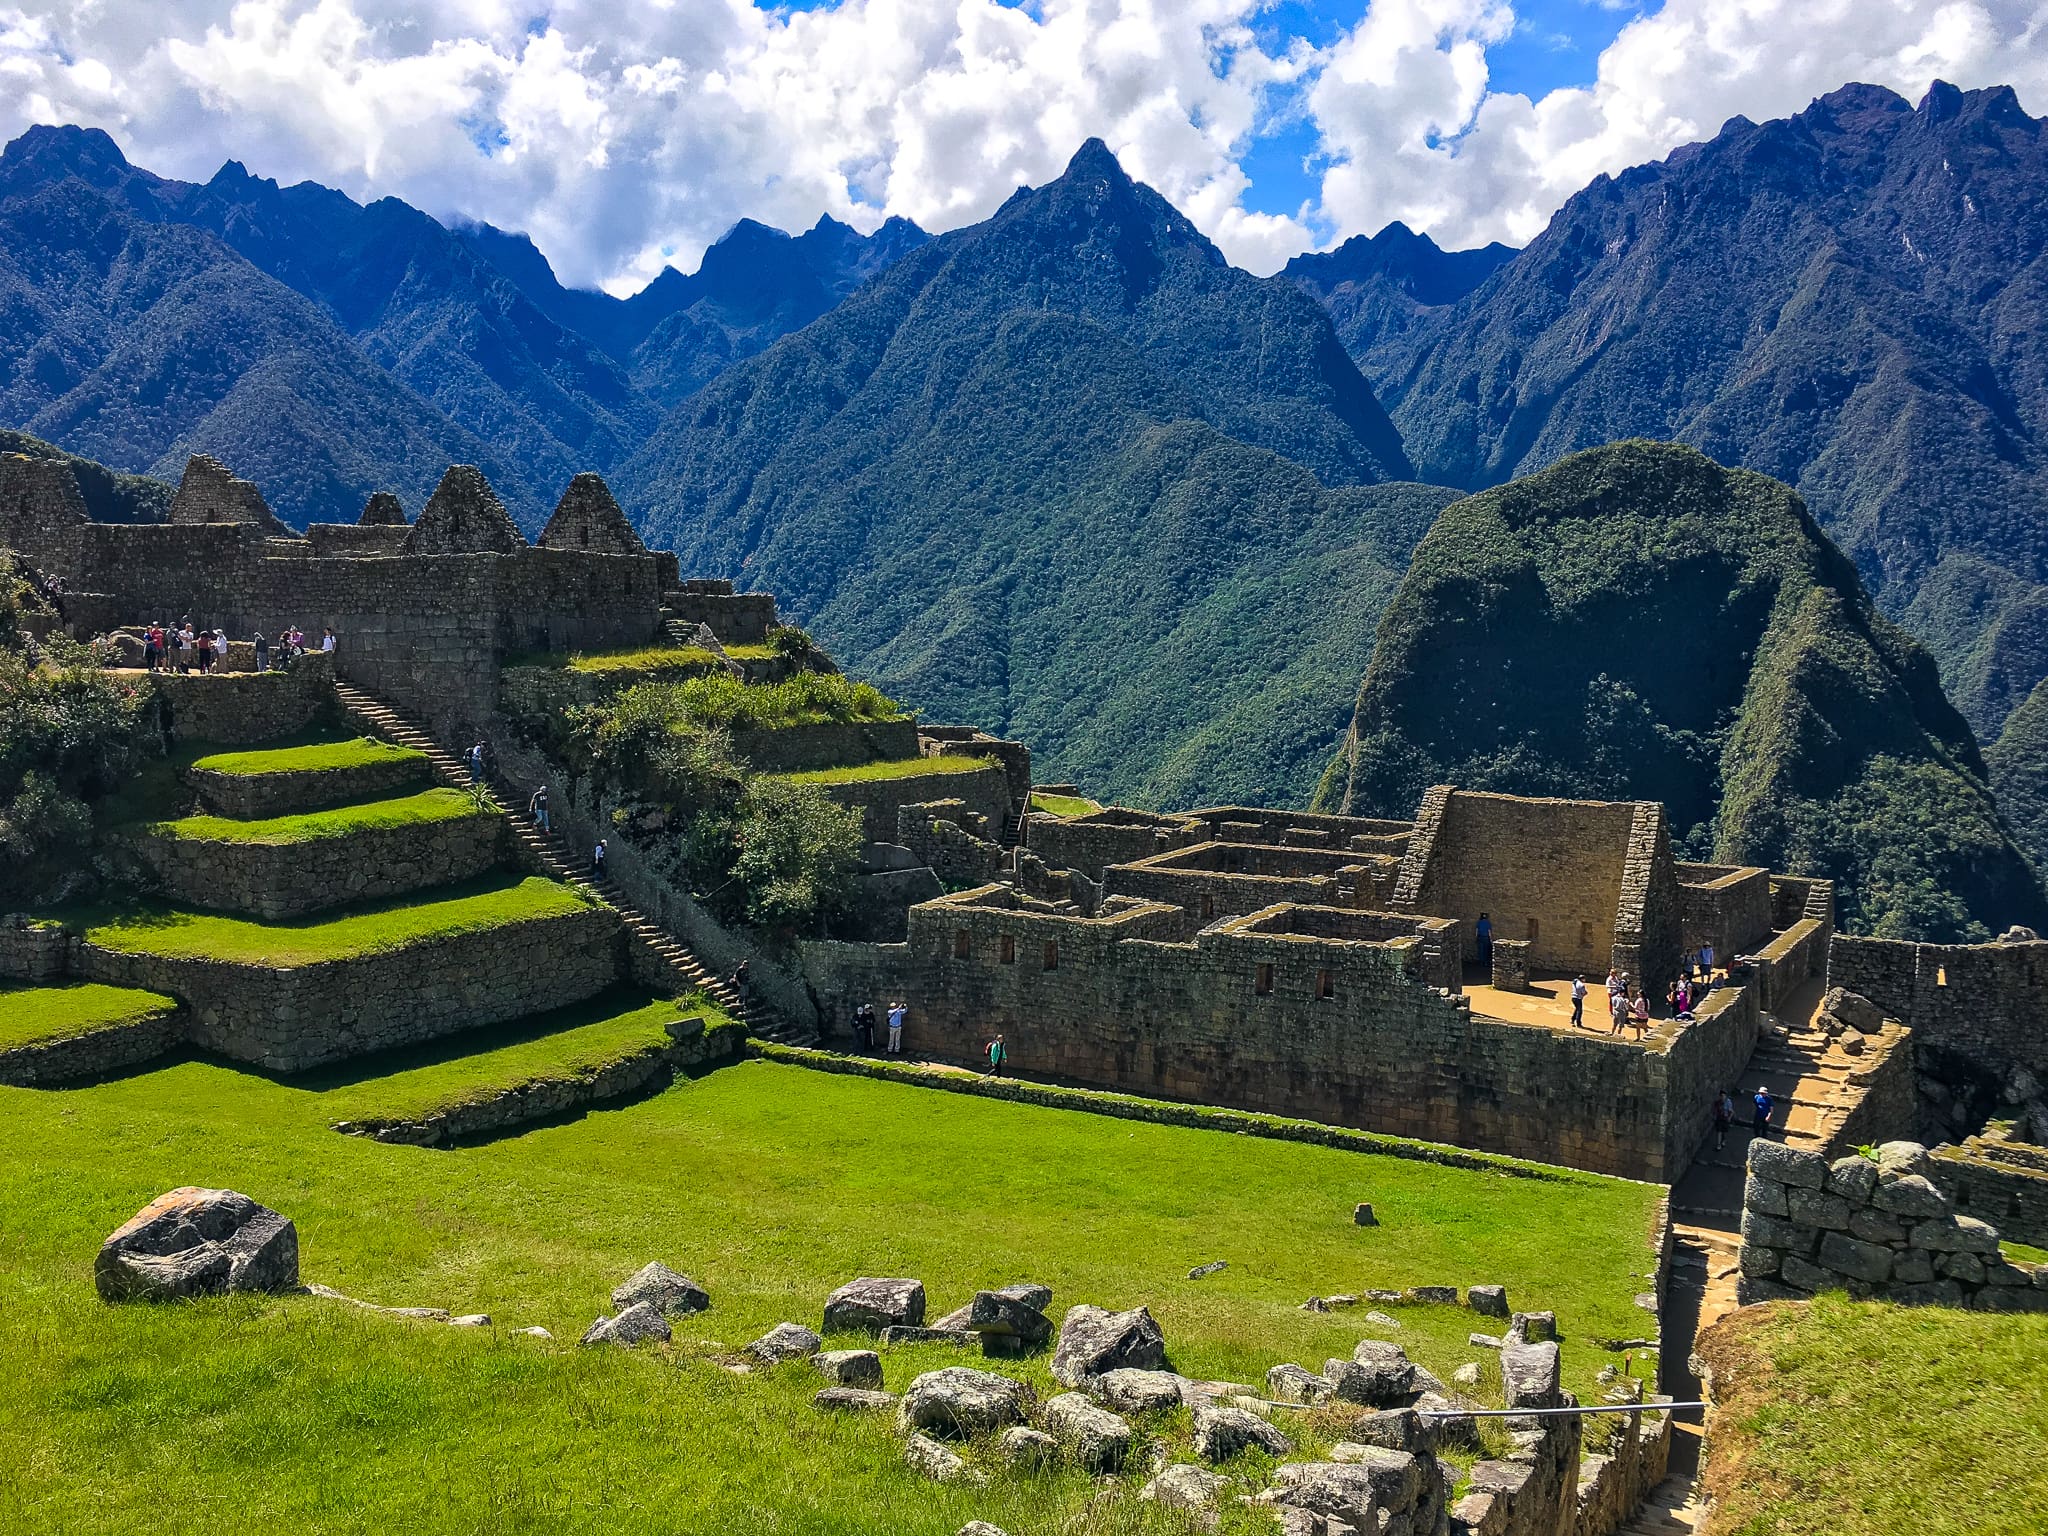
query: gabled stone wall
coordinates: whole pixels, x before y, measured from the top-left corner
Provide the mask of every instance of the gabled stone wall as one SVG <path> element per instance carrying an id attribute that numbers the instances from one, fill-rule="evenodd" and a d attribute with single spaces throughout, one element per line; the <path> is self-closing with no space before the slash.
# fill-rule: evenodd
<path id="1" fill-rule="evenodd" d="M 1939 946 L 1835 934 L 1827 954 L 1827 985 L 1859 993 L 1912 1029 L 1923 1068 L 1973 1071 L 2001 1083 L 2017 1066 L 2048 1079 L 2048 941 Z"/>

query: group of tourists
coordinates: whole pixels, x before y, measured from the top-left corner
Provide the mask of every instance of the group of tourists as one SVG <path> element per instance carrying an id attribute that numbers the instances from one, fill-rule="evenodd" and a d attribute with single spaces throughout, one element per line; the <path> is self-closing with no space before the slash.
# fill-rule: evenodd
<path id="1" fill-rule="evenodd" d="M 206 673 L 226 670 L 230 644 L 224 629 L 195 629 L 189 616 L 169 625 L 152 621 L 143 631 L 144 664 L 147 672 Z M 292 660 L 304 655 L 311 647 L 307 635 L 294 624 L 281 627 L 275 646 L 260 630 L 251 635 L 255 672 L 283 670 Z M 317 649 L 330 654 L 337 648 L 333 628 L 325 628 Z"/>
<path id="2" fill-rule="evenodd" d="M 1725 1147 L 1727 1134 L 1734 1124 L 1736 1113 L 1735 1101 L 1731 1091 L 1725 1090 L 1717 1096 L 1713 1109 L 1713 1120 L 1716 1151 Z M 1776 1108 L 1775 1098 L 1767 1086 L 1759 1084 L 1751 1099 L 1753 1110 L 1753 1135 L 1763 1136 L 1769 1133 Z"/>
<path id="3" fill-rule="evenodd" d="M 1706 942 L 1696 954 L 1685 956 L 1681 972 L 1667 987 L 1665 1000 L 1671 1018 L 1688 1022 L 1694 1019 L 1694 1010 L 1711 989 L 1714 975 L 1714 947 Z M 1606 979 L 1610 1034 L 1621 1035 L 1625 1029 L 1631 1030 L 1639 1041 L 1653 1020 L 1649 1000 L 1640 983 L 1633 980 L 1627 972 L 1611 967 Z M 1584 1005 L 1589 989 L 1584 974 L 1576 975 L 1570 987 L 1572 1028 L 1584 1026 Z"/>
<path id="4" fill-rule="evenodd" d="M 854 1036 L 862 1054 L 872 1054 L 875 1048 L 877 1025 L 877 1011 L 873 1003 L 863 1002 L 855 1008 L 852 1021 Z M 889 1005 L 886 1014 L 887 1040 L 885 1049 L 887 1054 L 902 1054 L 902 1034 L 908 1006 L 900 1000 Z"/>

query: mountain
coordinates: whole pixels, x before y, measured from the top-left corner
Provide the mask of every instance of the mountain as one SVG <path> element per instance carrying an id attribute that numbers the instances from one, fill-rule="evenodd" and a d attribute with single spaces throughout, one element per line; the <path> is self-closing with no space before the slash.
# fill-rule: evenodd
<path id="1" fill-rule="evenodd" d="M 620 478 L 625 504 L 657 508 L 642 533 L 679 551 L 684 567 L 773 590 L 854 668 L 930 711 L 1023 735 L 1048 768 L 1142 803 L 1244 795 L 1299 799 L 1343 728 L 1348 667 L 1365 654 L 1373 615 L 1444 491 L 1379 483 L 1410 475 L 1398 439 L 1319 306 L 1292 283 L 1239 272 L 1157 193 L 1131 182 L 1100 141 L 1090 141 L 1056 182 L 1017 193 L 987 222 L 940 236 L 905 256 L 818 321 L 726 371 L 677 409 Z"/>
<path id="2" fill-rule="evenodd" d="M 1280 274 L 1319 299 L 1330 312 L 1340 337 L 1354 357 L 1363 358 L 1380 342 L 1407 332 L 1426 312 L 1455 304 L 1478 287 L 1517 252 L 1498 242 L 1479 248 L 1446 253 L 1431 238 L 1395 221 L 1375 236 L 1353 236 L 1330 252 L 1304 254 L 1291 259 Z"/>
<path id="3" fill-rule="evenodd" d="M 1682 856 L 1833 876 L 1844 927 L 1894 937 L 1969 940 L 2048 916 L 2048 897 L 2001 822 L 1970 729 L 1943 696 L 1930 656 L 1874 609 L 1855 572 L 1789 487 L 1752 472 L 1724 469 L 1689 447 L 1638 441 L 1596 449 L 1449 506 L 1430 528 L 1382 619 L 1347 740 L 1325 772 L 1317 803 L 1365 814 L 1404 814 L 1432 782 L 1526 794 L 1664 800 Z"/>
<path id="4" fill-rule="evenodd" d="M 1938 83 L 1917 107 L 1876 86 L 1848 85 L 1783 121 L 1731 120 L 1711 141 L 1591 184 L 1567 202 L 1541 236 L 1456 303 L 1422 310 L 1403 327 L 1373 317 L 1392 303 L 1385 293 L 1347 298 L 1357 354 L 1423 477 L 1471 489 L 1497 484 L 1586 447 L 1636 436 L 1672 439 L 1792 483 L 1855 563 L 1878 603 L 1931 646 L 1966 715 L 1984 740 L 2048 670 L 2048 521 L 2035 514 L 2048 490 L 2048 258 L 2048 139 L 2008 88 L 1966 92 Z"/>
<path id="5" fill-rule="evenodd" d="M 2019 844 L 2032 858 L 2037 869 L 2048 870 L 2048 681 L 2042 682 L 2009 715 L 1996 742 L 1985 753 L 1990 782 Z"/>
<path id="6" fill-rule="evenodd" d="M 891 217 L 871 237 L 823 216 L 812 229 L 797 237 L 744 218 L 708 250 L 697 272 L 686 275 L 670 267 L 630 299 L 564 288 L 532 242 L 482 223 L 456 232 L 483 259 L 501 269 L 542 311 L 603 347 L 628 369 L 636 388 L 664 406 L 672 406 L 730 365 L 825 313 L 875 275 L 930 238 L 911 221 Z"/>
<path id="7" fill-rule="evenodd" d="M 383 487 L 422 502 L 449 462 L 479 463 L 501 484 L 517 487 L 521 479 L 483 444 L 369 359 L 319 306 L 267 275 L 206 230 L 160 221 L 148 206 L 137 211 L 125 161 L 105 134 L 32 129 L 0 155 L 0 420 L 111 466 L 175 480 L 190 452 L 212 453 L 261 485 L 274 508 L 298 525 L 315 518 L 354 520 L 369 492 Z"/>

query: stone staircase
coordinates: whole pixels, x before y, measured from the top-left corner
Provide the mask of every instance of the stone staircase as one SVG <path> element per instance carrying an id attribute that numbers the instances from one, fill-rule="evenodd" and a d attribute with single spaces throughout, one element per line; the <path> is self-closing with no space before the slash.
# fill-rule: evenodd
<path id="1" fill-rule="evenodd" d="M 1694 1488 L 1690 1474 L 1670 1476 L 1649 1494 L 1644 1504 L 1630 1522 L 1619 1528 L 1618 1536 L 1686 1536 L 1698 1529 L 1705 1511 Z"/>
<path id="2" fill-rule="evenodd" d="M 782 1021 L 727 978 L 715 974 L 688 946 L 644 916 L 611 879 L 600 879 L 577 865 L 559 837 L 544 832 L 523 808 L 513 808 L 502 785 L 492 785 L 524 864 L 564 884 L 592 892 L 616 912 L 637 955 L 679 992 L 700 990 L 746 1026 L 750 1035 L 791 1044 L 810 1043 L 811 1035 Z M 470 782 L 467 769 L 413 720 L 359 688 L 337 681 L 334 687 L 345 714 L 368 733 L 423 754 L 440 784 L 466 790 Z"/>

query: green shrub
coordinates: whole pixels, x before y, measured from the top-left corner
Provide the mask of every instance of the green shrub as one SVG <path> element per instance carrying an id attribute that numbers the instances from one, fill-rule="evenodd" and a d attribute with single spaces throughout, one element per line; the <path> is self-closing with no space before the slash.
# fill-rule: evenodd
<path id="1" fill-rule="evenodd" d="M 765 777 L 750 785 L 737 829 L 733 876 L 744 889 L 745 914 L 752 923 L 768 929 L 802 930 L 846 910 L 852 895 L 851 877 L 865 840 L 860 811 L 839 805 L 819 785 Z"/>

